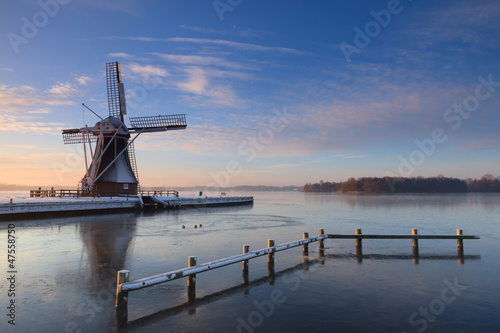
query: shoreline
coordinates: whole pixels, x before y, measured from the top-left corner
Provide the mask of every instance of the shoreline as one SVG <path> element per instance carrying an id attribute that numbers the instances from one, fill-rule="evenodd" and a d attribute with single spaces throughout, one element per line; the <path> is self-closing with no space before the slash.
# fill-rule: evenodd
<path id="1" fill-rule="evenodd" d="M 38 219 L 96 214 L 106 214 L 139 210 L 161 209 L 165 210 L 191 208 L 230 206 L 249 204 L 253 204 L 253 196 L 227 196 L 223 195 L 215 196 L 187 196 L 169 197 L 142 195 L 135 196 L 90 198 L 80 197 L 39 197 L 31 198 L 27 197 L 1 198 L 9 202 L 0 203 L 0 221 L 9 221 L 23 219 Z"/>

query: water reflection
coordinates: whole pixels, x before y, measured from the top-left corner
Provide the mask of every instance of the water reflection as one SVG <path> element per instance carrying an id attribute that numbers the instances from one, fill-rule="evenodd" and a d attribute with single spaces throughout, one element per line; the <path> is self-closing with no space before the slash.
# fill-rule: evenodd
<path id="1" fill-rule="evenodd" d="M 416 258 L 412 255 L 376 254 L 364 254 L 360 255 L 356 254 L 328 254 L 325 258 L 332 259 L 353 259 L 360 260 L 358 259 L 373 260 L 379 260 L 383 261 L 392 260 L 413 260 Z M 457 255 L 419 255 L 418 258 L 420 260 L 460 260 L 478 260 L 482 259 L 480 255 L 465 255 L 461 256 Z"/>
<path id="2" fill-rule="evenodd" d="M 327 193 L 304 193 L 306 202 L 315 204 L 319 203 L 324 204 L 332 203 L 343 204 L 353 208 L 357 207 L 384 208 L 406 208 L 410 207 L 414 208 L 437 207 L 457 207 L 467 205 L 479 205 L 483 208 L 488 209 L 494 209 L 498 204 L 499 195 L 496 193 L 449 193 L 445 194 L 441 193 L 436 194 L 426 193 L 418 193 L 380 194 L 367 194 L 361 193 L 349 194 Z"/>
<path id="3" fill-rule="evenodd" d="M 114 331 L 115 323 L 114 309 L 117 271 L 125 267 L 127 255 L 133 243 L 137 227 L 137 215 L 131 214 L 121 214 L 119 215 L 104 215 L 87 217 L 77 225 L 82 244 L 82 252 L 80 258 L 79 268 L 77 276 L 73 279 L 74 287 L 80 289 L 82 297 L 70 308 L 71 319 L 64 326 L 73 331 Z M 83 260 L 86 253 L 87 261 Z"/>
<path id="4" fill-rule="evenodd" d="M 91 291 L 107 288 L 110 280 L 116 280 L 116 272 L 125 266 L 125 261 L 128 250 L 136 231 L 136 218 L 120 215 L 119 218 L 115 217 L 99 217 L 91 222 L 80 224 L 80 235 L 84 249 L 87 254 L 89 269 L 89 281 L 88 285 Z"/>
<path id="5" fill-rule="evenodd" d="M 355 259 L 359 264 L 364 260 L 389 261 L 394 260 L 410 260 L 415 259 L 413 255 L 400 254 L 396 255 L 351 253 L 347 254 L 319 254 L 316 258 L 306 255 L 302 255 L 303 262 L 275 273 L 274 258 L 268 262 L 268 275 L 249 282 L 247 277 L 241 284 L 197 298 L 196 296 L 191 295 L 185 303 L 150 314 L 133 320 L 127 323 L 117 323 L 116 332 L 153 331 L 157 331 L 158 327 L 163 327 L 164 322 L 167 318 L 184 313 L 190 316 L 194 315 L 199 308 L 206 305 L 213 307 L 217 301 L 222 301 L 236 294 L 241 294 L 246 297 L 251 294 L 253 289 L 266 284 L 275 290 L 275 282 L 280 279 L 289 283 L 293 282 L 296 286 L 300 285 L 297 281 L 297 273 L 302 272 L 299 277 L 304 280 L 310 279 L 307 274 L 313 274 L 317 272 L 315 265 L 323 266 L 327 260 L 345 260 L 349 261 Z M 463 257 L 452 255 L 434 255 L 421 255 L 418 259 L 425 260 L 455 260 L 458 258 L 469 260 L 481 260 L 481 255 L 464 255 Z"/>
<path id="6" fill-rule="evenodd" d="M 311 266 L 319 263 L 323 265 L 324 261 L 321 257 L 321 259 L 308 260 L 301 264 L 296 265 L 278 272 L 274 272 L 274 264 L 273 267 L 273 271 L 266 276 L 250 282 L 244 283 L 219 291 L 213 293 L 209 295 L 189 301 L 174 307 L 159 311 L 155 313 L 134 320 L 130 322 L 124 327 L 117 327 L 117 332 L 129 332 L 134 331 L 134 328 L 143 329 L 162 321 L 168 318 L 182 313 L 186 311 L 189 315 L 196 314 L 196 309 L 206 305 L 210 305 L 216 301 L 225 299 L 229 296 L 237 294 L 249 295 L 251 289 L 266 284 L 273 287 L 275 279 L 300 271 L 307 271 Z"/>
<path id="7" fill-rule="evenodd" d="M 361 254 L 362 264 L 357 265 L 353 242 L 337 242 L 324 250 L 323 265 L 307 266 L 311 269 L 301 277 L 303 266 L 290 277 L 275 278 L 273 286 L 267 286 L 273 276 L 267 277 L 266 261 L 250 266 L 250 273 L 242 277 L 241 267 L 228 268 L 224 271 L 200 276 L 199 297 L 192 305 L 164 311 L 165 316 L 144 322 L 144 329 L 133 325 L 132 332 L 153 331 L 208 331 L 234 331 L 238 317 L 246 318 L 256 310 L 253 301 L 261 303 L 268 300 L 272 290 L 279 289 L 287 292 L 287 301 L 270 319 L 266 317 L 264 331 L 299 331 L 312 323 L 306 318 L 321 313 L 314 322 L 318 331 L 337 325 L 346 329 L 355 324 L 369 324 L 362 331 L 368 331 L 375 325 L 396 331 L 408 330 L 408 316 L 441 294 L 441 280 L 458 278 L 468 285 L 468 291 L 435 322 L 456 328 L 458 324 L 448 318 L 459 317 L 466 312 L 481 319 L 466 321 L 482 328 L 498 325 L 499 306 L 495 299 L 499 292 L 495 252 L 499 237 L 500 194 L 436 195 L 354 195 L 295 193 L 259 193 L 254 206 L 196 209 L 150 212 L 139 214 L 116 214 L 14 222 L 19 233 L 22 310 L 18 328 L 25 332 L 95 332 L 114 331 L 116 270 L 130 269 L 135 279 L 183 267 L 188 256 L 197 254 L 203 262 L 240 253 L 242 244 L 249 244 L 251 249 L 263 249 L 267 238 L 274 238 L 279 243 L 295 240 L 303 232 L 324 228 L 328 232 L 351 234 L 357 227 L 372 233 L 403 234 L 416 227 L 428 234 L 447 234 L 463 227 L 467 233 L 481 235 L 481 240 L 466 244 L 466 253 L 482 256 L 464 255 L 464 266 L 457 264 L 457 256 L 447 242 L 428 243 L 428 253 L 419 256 L 420 265 L 412 265 L 413 257 L 406 242 L 397 243 L 389 249 L 378 243 L 365 246 L 367 254 Z M 182 281 L 133 294 L 130 305 L 134 319 L 186 301 L 186 282 Z M 299 250 L 277 256 L 275 277 L 280 277 L 278 271 L 314 257 L 320 251 L 310 247 L 310 256 L 303 259 Z M 301 288 L 290 292 L 295 277 L 300 278 Z M 217 304 L 208 304 L 217 299 L 217 290 L 223 290 Z M 0 237 L 5 240 L 5 225 L 0 227 Z M 259 287 L 253 278 L 264 278 Z M 0 296 L 1 303 L 7 300 L 6 292 Z M 233 294 L 225 289 L 237 285 Z M 193 225 L 203 223 L 203 228 L 193 229 Z M 203 303 L 204 295 L 215 295 Z M 373 308 L 381 309 L 376 315 L 371 315 Z M 311 274 L 314 268 L 320 269 L 318 273 Z M 239 285 L 242 280 L 247 282 L 245 287 Z"/>

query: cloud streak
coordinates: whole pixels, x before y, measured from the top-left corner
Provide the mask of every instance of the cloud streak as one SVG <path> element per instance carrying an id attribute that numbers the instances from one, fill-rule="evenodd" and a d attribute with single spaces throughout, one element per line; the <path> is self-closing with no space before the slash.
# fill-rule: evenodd
<path id="1" fill-rule="evenodd" d="M 279 52 L 283 53 L 299 55 L 304 55 L 307 53 L 302 51 L 290 48 L 271 46 L 264 46 L 256 44 L 244 43 L 218 39 L 189 38 L 177 37 L 168 38 L 168 41 L 176 42 L 189 43 L 199 44 L 206 45 L 214 45 L 228 47 L 243 51 L 275 52 Z"/>

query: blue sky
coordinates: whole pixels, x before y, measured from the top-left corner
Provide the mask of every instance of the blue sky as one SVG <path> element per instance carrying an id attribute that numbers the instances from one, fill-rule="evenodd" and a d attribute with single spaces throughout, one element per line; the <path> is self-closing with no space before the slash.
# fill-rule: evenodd
<path id="1" fill-rule="evenodd" d="M 5 0 L 0 6 L 0 183 L 75 186 L 84 174 L 85 166 L 82 147 L 62 144 L 61 129 L 93 125 L 98 119 L 82 107 L 83 102 L 102 116 L 107 115 L 105 62 L 120 61 L 130 116 L 186 113 L 188 124 L 187 130 L 141 135 L 135 143 L 141 183 L 145 186 L 234 185 L 302 185 L 308 182 L 345 180 L 350 177 L 373 176 L 445 176 L 478 178 L 486 173 L 500 176 L 500 19 L 500 4 L 496 1 L 263 1 L 253 0 L 189 1 Z"/>

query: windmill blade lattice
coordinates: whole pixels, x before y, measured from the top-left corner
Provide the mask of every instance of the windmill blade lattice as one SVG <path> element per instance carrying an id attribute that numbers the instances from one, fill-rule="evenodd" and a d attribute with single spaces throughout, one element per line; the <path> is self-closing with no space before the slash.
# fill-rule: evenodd
<path id="1" fill-rule="evenodd" d="M 97 139 L 94 135 L 88 135 L 88 131 L 87 133 L 82 129 L 66 129 L 62 131 L 63 140 L 64 144 L 84 144 L 89 142 L 94 143 L 98 140 Z"/>
<path id="2" fill-rule="evenodd" d="M 120 67 L 118 62 L 113 62 L 109 63 L 106 63 L 106 69 L 107 89 L 108 99 L 109 115 L 123 121 L 123 115 L 126 115 L 125 97 L 123 84 L 121 81 Z"/>

